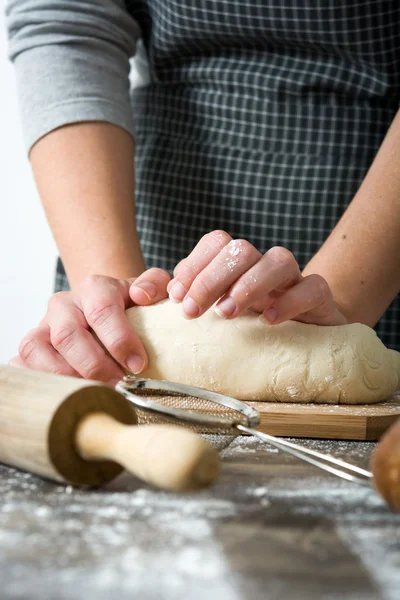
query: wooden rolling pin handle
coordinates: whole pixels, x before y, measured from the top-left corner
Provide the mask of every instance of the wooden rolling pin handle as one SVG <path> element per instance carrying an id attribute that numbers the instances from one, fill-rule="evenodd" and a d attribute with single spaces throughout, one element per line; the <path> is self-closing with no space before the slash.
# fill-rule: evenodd
<path id="1" fill-rule="evenodd" d="M 160 488 L 172 491 L 198 490 L 206 487 L 215 481 L 219 472 L 219 456 L 217 450 L 197 434 L 181 427 L 170 425 L 153 425 L 131 426 L 124 425 L 104 413 L 92 413 L 82 419 L 76 430 L 75 441 L 78 452 L 87 460 L 111 460 L 118 463 L 131 473 L 150 484 Z"/>
<path id="2" fill-rule="evenodd" d="M 386 432 L 371 456 L 370 466 L 374 477 L 374 483 L 376 488 L 380 494 L 394 510 L 400 511 L 400 418 Z"/>

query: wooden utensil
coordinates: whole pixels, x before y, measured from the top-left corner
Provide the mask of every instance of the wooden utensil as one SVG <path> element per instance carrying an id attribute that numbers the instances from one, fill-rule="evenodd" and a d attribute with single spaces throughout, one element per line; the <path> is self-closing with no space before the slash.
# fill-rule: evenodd
<path id="1" fill-rule="evenodd" d="M 377 490 L 393 509 L 400 511 L 400 418 L 385 434 L 371 456 L 370 466 L 374 477 L 374 483 Z"/>
<path id="2" fill-rule="evenodd" d="M 138 426 L 134 408 L 121 394 L 102 384 L 81 379 L 38 372 L 7 366 L 0 366 L 0 461 L 7 464 L 59 481 L 76 485 L 98 486 L 111 480 L 125 468 L 148 483 L 166 489 L 176 491 L 200 489 L 210 485 L 217 477 L 219 470 L 219 458 L 216 449 L 192 431 L 174 425 L 158 425 Z"/>

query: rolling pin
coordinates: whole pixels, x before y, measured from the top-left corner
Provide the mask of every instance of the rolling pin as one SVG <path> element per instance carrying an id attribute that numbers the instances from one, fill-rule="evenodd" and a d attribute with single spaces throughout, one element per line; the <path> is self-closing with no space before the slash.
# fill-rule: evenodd
<path id="1" fill-rule="evenodd" d="M 217 477 L 219 470 L 219 459 L 217 450 L 195 433 L 182 427 L 170 425 L 138 425 L 134 408 L 122 395 L 106 385 L 77 378 L 56 375 L 0 365 L 0 462 L 67 484 L 90 486 L 99 486 L 115 478 L 124 468 L 148 483 L 167 490 L 178 491 L 201 489 L 211 484 Z"/>

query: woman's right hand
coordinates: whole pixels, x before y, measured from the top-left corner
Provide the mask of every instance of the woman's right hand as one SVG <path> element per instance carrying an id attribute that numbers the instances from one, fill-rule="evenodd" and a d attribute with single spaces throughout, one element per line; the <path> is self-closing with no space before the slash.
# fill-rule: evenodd
<path id="1" fill-rule="evenodd" d="M 100 381 L 113 385 L 124 376 L 123 368 L 132 373 L 140 373 L 147 365 L 147 355 L 142 342 L 132 329 L 125 314 L 126 309 L 134 305 L 147 305 L 155 303 L 168 296 L 166 289 L 171 277 L 166 271 L 154 268 L 146 271 L 135 279 L 121 280 L 99 275 L 88 276 L 75 292 L 60 292 L 53 295 L 49 301 L 47 313 L 38 326 L 26 335 L 19 346 L 18 355 L 9 361 L 9 365 Z"/>

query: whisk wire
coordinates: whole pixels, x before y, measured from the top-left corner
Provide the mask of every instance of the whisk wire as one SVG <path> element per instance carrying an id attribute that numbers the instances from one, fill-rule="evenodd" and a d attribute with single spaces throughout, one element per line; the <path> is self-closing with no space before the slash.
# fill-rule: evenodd
<path id="1" fill-rule="evenodd" d="M 249 428 L 238 423 L 237 428 L 244 432 L 255 436 L 263 441 L 268 443 L 275 447 L 304 461 L 341 478 L 365 486 L 370 486 L 372 473 L 344 461 L 301 446 L 275 437 L 265 433 Z M 325 463 L 331 463 L 342 468 L 340 469 L 333 467 Z M 316 457 L 311 459 L 310 455 Z M 357 475 L 351 474 L 356 473 Z"/>

